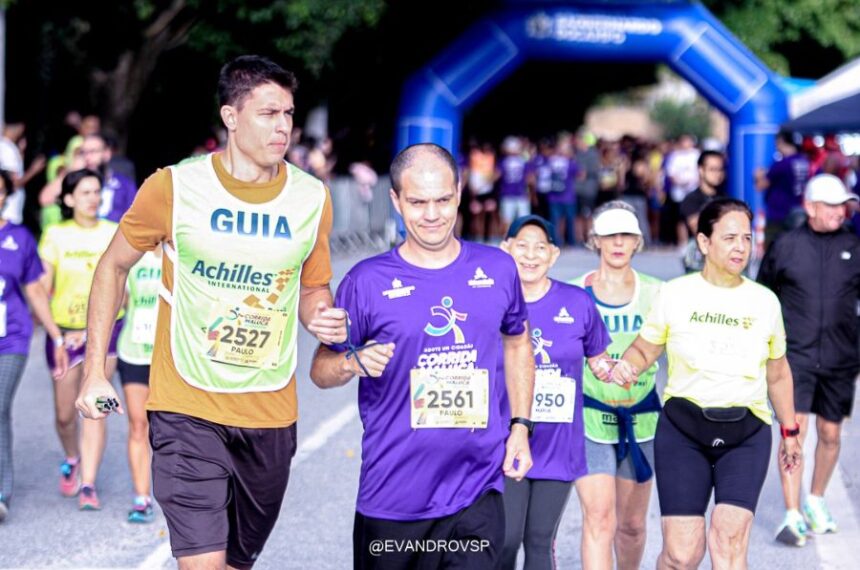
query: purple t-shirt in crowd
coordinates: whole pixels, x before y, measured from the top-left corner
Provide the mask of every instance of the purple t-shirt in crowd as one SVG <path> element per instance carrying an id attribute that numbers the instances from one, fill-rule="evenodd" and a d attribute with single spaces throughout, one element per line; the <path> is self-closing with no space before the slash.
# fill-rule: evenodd
<path id="1" fill-rule="evenodd" d="M 526 162 L 523 157 L 516 155 L 508 155 L 503 157 L 499 163 L 498 167 L 500 175 L 499 181 L 500 197 L 512 197 L 521 198 L 527 196 L 526 172 Z"/>
<path id="2" fill-rule="evenodd" d="M 109 220 L 118 223 L 124 214 L 131 206 L 137 193 L 137 188 L 133 181 L 123 175 L 115 173 L 109 173 L 105 180 L 102 190 L 101 202 L 98 213 L 100 218 Z"/>
<path id="3" fill-rule="evenodd" d="M 513 258 L 499 249 L 461 241 L 461 251 L 456 260 L 443 269 L 424 269 L 406 262 L 395 249 L 358 263 L 344 278 L 337 291 L 335 304 L 349 312 L 351 343 L 359 346 L 372 339 L 382 343 L 395 342 L 394 355 L 380 378 L 360 378 L 358 402 L 363 427 L 362 461 L 356 510 L 367 517 L 408 521 L 448 516 L 469 506 L 488 490 L 503 491 L 502 467 L 509 424 L 500 415 L 500 401 L 506 391 L 505 379 L 495 372 L 503 335 L 518 335 L 524 333 L 527 311 Z M 487 369 L 489 381 L 488 423 L 485 429 L 435 428 L 411 429 L 410 372 L 413 368 Z"/>
<path id="4" fill-rule="evenodd" d="M 586 291 L 579 287 L 551 280 L 551 288 L 544 297 L 537 301 L 527 303 L 530 328 L 537 369 L 559 369 L 561 376 L 575 380 L 574 419 L 572 423 L 536 423 L 530 443 L 534 464 L 526 476 L 530 479 L 573 481 L 587 474 L 583 413 L 582 373 L 585 358 L 601 354 L 611 344 L 611 339 L 594 301 Z M 501 413 L 510 415 L 509 402 L 505 396 Z M 504 362 L 501 357 L 498 364 L 499 374 L 503 375 Z"/>
<path id="5" fill-rule="evenodd" d="M 562 155 L 554 155 L 549 158 L 549 166 L 551 171 L 552 185 L 552 190 L 548 198 L 550 204 L 573 204 L 575 201 L 575 184 L 578 167 L 576 161 L 569 157 Z"/>
<path id="6" fill-rule="evenodd" d="M 803 154 L 798 153 L 779 160 L 773 164 L 767 174 L 769 186 L 765 194 L 766 217 L 769 222 L 780 223 L 785 220 L 791 211 L 801 205 L 804 189 L 809 177 L 809 162 Z"/>
<path id="7" fill-rule="evenodd" d="M 552 171 L 550 167 L 550 158 L 541 154 L 538 154 L 530 160 L 527 164 L 526 170 L 528 174 L 534 173 L 535 177 L 535 184 L 537 192 L 543 194 L 548 193 L 552 191 Z"/>
<path id="8" fill-rule="evenodd" d="M 6 223 L 0 230 L 0 303 L 5 304 L 5 316 L 0 308 L 0 320 L 6 319 L 0 325 L 0 334 L 5 328 L 5 335 L 0 336 L 0 354 L 28 354 L 30 341 L 33 330 L 33 323 L 23 293 L 24 286 L 38 280 L 43 272 L 41 261 L 38 255 L 36 242 L 27 229 L 22 226 Z"/>

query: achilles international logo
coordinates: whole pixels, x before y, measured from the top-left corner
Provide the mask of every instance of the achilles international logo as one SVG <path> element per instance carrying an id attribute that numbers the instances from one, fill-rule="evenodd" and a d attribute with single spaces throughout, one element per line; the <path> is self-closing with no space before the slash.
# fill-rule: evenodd
<path id="1" fill-rule="evenodd" d="M 229 289 L 240 290 L 258 293 L 267 293 L 278 275 L 272 273 L 258 271 L 252 264 L 239 263 L 229 264 L 222 261 L 216 265 L 210 264 L 203 260 L 197 260 L 192 269 L 192 274 L 207 280 L 210 286 L 222 289 Z"/>
<path id="2" fill-rule="evenodd" d="M 569 313 L 567 309 L 563 306 L 560 310 L 557 316 L 552 319 L 557 323 L 562 324 L 573 324 L 575 321 L 573 317 Z"/>
<path id="3" fill-rule="evenodd" d="M 391 288 L 381 293 L 389 299 L 392 299 L 410 296 L 416 286 L 404 286 L 401 280 L 395 278 L 391 283 Z"/>
<path id="4" fill-rule="evenodd" d="M 540 357 L 540 364 L 550 364 L 551 360 L 549 355 L 544 347 L 552 347 L 553 342 L 542 337 L 542 331 L 538 328 L 532 329 L 531 339 L 534 349 L 534 357 Z"/>
<path id="5" fill-rule="evenodd" d="M 734 327 L 739 326 L 740 322 L 739 320 L 722 313 L 716 313 L 706 312 L 702 313 L 694 311 L 690 317 L 690 322 L 695 322 L 703 324 L 713 324 L 724 325 Z"/>
<path id="6" fill-rule="evenodd" d="M 431 307 L 430 311 L 433 316 L 442 318 L 444 322 L 440 327 L 428 322 L 425 326 L 424 332 L 435 337 L 442 337 L 453 331 L 455 340 L 455 344 L 465 344 L 465 338 L 461 329 L 457 324 L 458 321 L 463 322 L 467 319 L 467 313 L 461 313 L 453 309 L 453 300 L 450 296 L 446 296 L 441 299 L 441 304 Z"/>
<path id="7" fill-rule="evenodd" d="M 483 288 L 492 287 L 494 284 L 494 279 L 488 277 L 481 267 L 478 267 L 475 272 L 474 277 L 468 281 L 469 286 L 473 288 Z"/>
<path id="8" fill-rule="evenodd" d="M 701 312 L 694 311 L 690 317 L 690 322 L 696 322 L 702 324 L 713 324 L 731 327 L 741 327 L 746 330 L 750 329 L 754 325 L 755 319 L 752 317 L 735 318 L 723 313 Z"/>

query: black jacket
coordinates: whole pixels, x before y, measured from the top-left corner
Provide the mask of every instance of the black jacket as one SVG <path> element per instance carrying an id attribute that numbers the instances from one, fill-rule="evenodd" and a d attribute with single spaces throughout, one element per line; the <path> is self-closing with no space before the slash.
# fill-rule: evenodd
<path id="1" fill-rule="evenodd" d="M 859 369 L 857 301 L 860 296 L 860 238 L 846 230 L 829 233 L 818 233 L 805 226 L 782 234 L 768 249 L 761 265 L 757 280 L 775 292 L 781 302 L 787 337 L 788 357 L 792 366 L 811 369 L 836 370 Z"/>

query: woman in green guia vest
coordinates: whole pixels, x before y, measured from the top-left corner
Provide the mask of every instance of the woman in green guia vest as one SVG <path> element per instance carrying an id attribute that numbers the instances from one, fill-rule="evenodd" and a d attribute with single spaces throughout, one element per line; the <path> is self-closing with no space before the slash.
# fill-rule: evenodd
<path id="1" fill-rule="evenodd" d="M 118 369 L 124 393 L 129 422 L 128 439 L 128 457 L 134 492 L 132 506 L 128 514 L 128 523 L 149 523 L 154 517 L 151 494 L 150 455 L 148 436 L 149 426 L 145 406 L 149 393 L 149 376 L 155 340 L 155 331 L 157 318 L 159 287 L 161 283 L 162 261 L 161 249 L 157 248 L 152 252 L 147 252 L 129 272 L 127 282 L 127 308 L 125 324 L 118 340 Z"/>
<path id="2" fill-rule="evenodd" d="M 619 569 L 639 569 L 644 551 L 646 518 L 652 485 L 653 442 L 660 405 L 655 386 L 656 364 L 639 375 L 636 382 L 625 386 L 599 381 L 586 366 L 583 374 L 584 410 L 588 475 L 577 481 L 577 489 L 582 504 L 584 521 L 582 551 L 584 567 L 612 567 L 613 544 Z M 642 234 L 633 208 L 622 201 L 610 201 L 596 210 L 587 246 L 599 253 L 599 268 L 576 279 L 572 283 L 582 287 L 592 295 L 613 341 L 606 351 L 616 360 L 635 339 L 662 281 L 633 270 L 630 264 L 634 254 L 642 248 Z"/>

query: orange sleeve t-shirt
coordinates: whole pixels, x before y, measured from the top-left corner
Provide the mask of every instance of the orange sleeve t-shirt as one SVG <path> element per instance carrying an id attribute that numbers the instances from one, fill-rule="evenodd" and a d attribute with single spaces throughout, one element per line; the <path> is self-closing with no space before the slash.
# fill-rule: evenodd
<path id="1" fill-rule="evenodd" d="M 150 395 L 146 406 L 147 410 L 179 413 L 204 419 L 218 424 L 246 428 L 267 428 L 286 427 L 296 422 L 298 413 L 295 375 L 285 388 L 272 392 L 228 393 L 210 392 L 193 387 L 183 380 L 176 369 L 171 352 L 170 330 L 171 308 L 162 298 L 159 303 L 156 337 L 150 373 Z M 139 251 L 151 251 L 163 241 L 173 246 L 172 239 L 173 191 L 170 169 L 160 169 L 146 180 L 138 192 L 135 201 L 120 221 L 120 230 L 131 246 Z M 332 225 L 332 208 L 330 195 L 326 188 L 326 196 L 315 245 L 302 266 L 301 285 L 310 288 L 327 286 L 332 276 L 329 246 L 329 236 Z M 286 169 L 282 164 L 276 177 L 268 183 L 249 183 L 233 178 L 223 166 L 220 153 L 212 157 L 214 169 L 220 182 L 228 192 L 237 198 L 249 203 L 262 203 L 274 199 L 283 188 L 286 180 Z M 163 255 L 162 281 L 169 291 L 173 291 L 173 263 Z"/>

